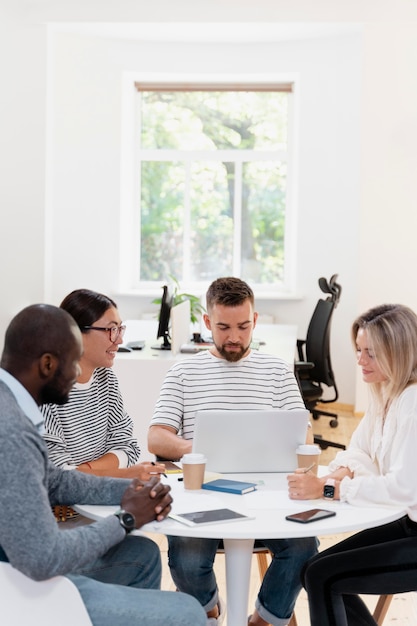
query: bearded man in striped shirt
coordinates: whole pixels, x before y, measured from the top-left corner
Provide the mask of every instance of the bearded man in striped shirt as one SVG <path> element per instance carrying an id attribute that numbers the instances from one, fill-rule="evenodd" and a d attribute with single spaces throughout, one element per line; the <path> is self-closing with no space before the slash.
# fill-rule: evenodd
<path id="1" fill-rule="evenodd" d="M 235 276 L 216 279 L 207 290 L 204 321 L 213 338 L 212 348 L 175 363 L 168 372 L 164 381 L 151 423 L 148 436 L 148 449 L 159 458 L 177 460 L 192 450 L 195 414 L 198 410 L 221 409 L 247 410 L 254 409 L 305 409 L 294 374 L 290 366 L 282 359 L 251 349 L 252 337 L 258 315 L 254 309 L 254 293 L 249 285 Z M 300 571 L 305 562 L 317 552 L 317 540 L 312 538 L 262 540 L 263 544 L 272 552 L 273 558 L 261 585 L 255 609 L 248 622 L 252 626 L 283 626 L 287 624 L 293 612 L 296 599 L 301 588 Z M 219 597 L 213 565 L 220 540 L 169 536 L 169 564 L 172 577 L 178 589 L 197 597 L 207 614 L 207 625 L 220 625 L 224 617 L 224 607 Z M 309 428 L 307 443 L 313 443 L 313 436 Z"/>

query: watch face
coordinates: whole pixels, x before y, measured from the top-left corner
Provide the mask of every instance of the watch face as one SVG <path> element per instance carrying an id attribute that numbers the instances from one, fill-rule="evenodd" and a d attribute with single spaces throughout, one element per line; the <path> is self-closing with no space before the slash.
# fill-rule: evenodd
<path id="1" fill-rule="evenodd" d="M 334 498 L 335 491 L 335 487 L 331 485 L 325 485 L 324 487 L 323 494 L 324 498 L 330 498 L 330 499 Z"/>
<path id="2" fill-rule="evenodd" d="M 122 522 L 126 529 L 133 530 L 135 527 L 135 519 L 133 515 L 129 513 L 124 513 L 122 516 Z"/>

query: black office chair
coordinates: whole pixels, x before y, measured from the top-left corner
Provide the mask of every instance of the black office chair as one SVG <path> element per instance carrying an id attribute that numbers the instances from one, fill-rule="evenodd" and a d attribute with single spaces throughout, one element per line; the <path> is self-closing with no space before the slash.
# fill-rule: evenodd
<path id="1" fill-rule="evenodd" d="M 297 340 L 298 361 L 295 362 L 295 372 L 306 407 L 311 412 L 313 419 L 317 420 L 321 416 L 331 417 L 330 426 L 334 428 L 338 426 L 338 414 L 317 407 L 318 403 L 322 404 L 334 402 L 338 399 L 338 391 L 331 364 L 330 351 L 330 331 L 333 312 L 339 301 L 341 293 L 341 286 L 336 282 L 338 274 L 334 274 L 329 281 L 322 277 L 318 281 L 320 288 L 324 293 L 329 294 L 326 300 L 319 299 L 309 324 L 306 340 Z M 344 445 L 325 440 L 315 435 L 315 440 L 323 450 L 330 446 L 345 449 Z M 332 397 L 323 398 L 325 389 L 332 389 Z"/>

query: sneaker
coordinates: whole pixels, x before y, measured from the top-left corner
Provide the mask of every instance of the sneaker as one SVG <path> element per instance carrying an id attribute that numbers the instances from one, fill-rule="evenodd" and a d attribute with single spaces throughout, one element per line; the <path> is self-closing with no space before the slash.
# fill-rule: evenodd
<path id="1" fill-rule="evenodd" d="M 219 626 L 223 623 L 225 616 L 226 610 L 226 606 L 223 600 L 219 597 L 218 602 L 219 614 L 217 618 L 212 617 L 208 618 L 207 619 L 206 626 Z"/>

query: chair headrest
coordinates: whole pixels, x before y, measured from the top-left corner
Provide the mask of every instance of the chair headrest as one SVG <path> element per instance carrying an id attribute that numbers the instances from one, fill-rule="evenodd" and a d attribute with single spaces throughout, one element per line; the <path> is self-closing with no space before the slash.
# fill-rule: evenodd
<path id="1" fill-rule="evenodd" d="M 329 281 L 324 277 L 320 277 L 318 281 L 321 290 L 325 293 L 330 294 L 328 300 L 334 301 L 335 307 L 338 304 L 342 290 L 341 285 L 337 283 L 338 273 L 331 276 Z"/>

